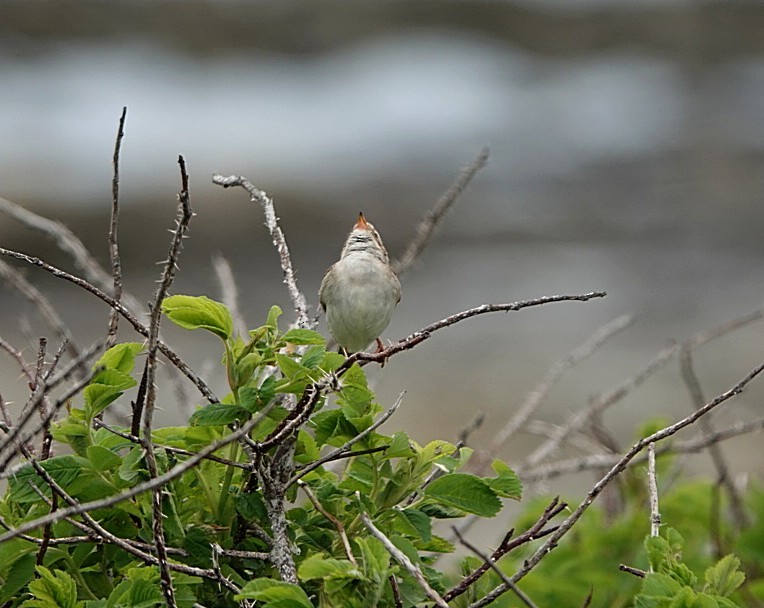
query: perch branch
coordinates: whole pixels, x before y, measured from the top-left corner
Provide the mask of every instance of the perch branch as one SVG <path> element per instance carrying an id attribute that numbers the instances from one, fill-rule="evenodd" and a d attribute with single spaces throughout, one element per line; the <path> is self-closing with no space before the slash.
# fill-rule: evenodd
<path id="1" fill-rule="evenodd" d="M 112 202 L 110 228 L 108 236 L 108 241 L 113 284 L 113 296 L 116 301 L 121 301 L 123 291 L 121 261 L 118 242 L 119 204 L 119 165 L 121 145 L 124 134 L 124 128 L 126 117 L 127 107 L 123 106 L 114 148 L 113 161 Z M 119 315 L 116 309 L 112 308 L 110 312 L 108 333 L 106 343 L 107 349 L 115 344 L 118 327 Z"/>

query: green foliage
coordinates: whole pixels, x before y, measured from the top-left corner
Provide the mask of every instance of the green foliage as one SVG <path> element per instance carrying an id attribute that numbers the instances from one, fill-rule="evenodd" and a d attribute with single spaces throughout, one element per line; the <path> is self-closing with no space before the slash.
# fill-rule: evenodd
<path id="1" fill-rule="evenodd" d="M 349 607 L 370 608 L 396 605 L 389 579 L 394 576 L 403 606 L 421 605 L 428 599 L 417 581 L 366 528 L 359 516 L 364 512 L 441 594 L 459 581 L 436 568 L 438 557 L 456 552 L 456 546 L 445 537 L 453 520 L 470 515 L 496 517 L 505 501 L 521 499 L 522 482 L 506 464 L 495 460 L 491 476 L 479 477 L 466 471 L 473 451 L 439 439 L 421 446 L 403 433 L 369 432 L 330 465 L 311 467 L 321 456 L 368 431 L 382 411 L 361 367 L 353 364 L 330 383 L 326 379 L 346 362 L 342 355 L 328 351 L 319 333 L 303 329 L 279 330 L 280 308 L 272 307 L 264 324 L 242 336 L 234 335 L 231 316 L 223 305 L 203 297 L 171 296 L 161 306 L 168 318 L 183 329 L 205 329 L 222 339 L 222 370 L 231 391 L 218 402 L 198 407 L 186 426 L 154 429 L 153 438 L 160 475 L 257 416 L 259 421 L 249 434 L 253 441 L 263 441 L 295 415 L 287 406 L 320 384 L 325 389 L 294 434 L 293 461 L 285 517 L 299 584 L 284 582 L 271 561 L 262 557 L 272 549 L 264 538 L 276 534 L 271 520 L 273 501 L 264 491 L 262 478 L 253 478 L 248 453 L 234 441 L 167 484 L 163 496 L 163 522 L 172 562 L 209 569 L 218 563 L 221 574 L 242 590 L 236 597 L 214 580 L 172 572 L 178 605 L 234 606 L 243 598 L 271 608 Z M 582 605 L 591 589 L 593 606 L 735 606 L 743 578 L 739 560 L 731 555 L 715 561 L 709 555 L 707 517 L 710 511 L 709 488 L 705 484 L 683 485 L 661 499 L 665 521 L 675 522 L 689 542 L 670 529 L 641 548 L 647 525 L 643 489 L 626 474 L 624 513 L 611 520 L 595 507 L 520 584 L 538 605 Z M 141 559 L 105 541 L 50 545 L 36 568 L 39 544 L 18 538 L 0 545 L 0 605 L 9 606 L 108 608 L 164 605 L 158 570 Z M 54 439 L 70 449 L 40 464 L 50 477 L 80 503 L 117 495 L 149 478 L 143 447 L 94 423 L 97 415 L 137 385 L 135 362 L 142 345 L 131 343 L 114 346 L 95 364 L 96 375 L 68 414 L 52 428 Z M 28 464 L 16 470 L 0 503 L 0 518 L 11 527 L 49 513 L 51 490 L 35 468 Z M 110 534 L 141 543 L 153 543 L 151 493 L 142 493 L 91 514 Z M 753 492 L 750 506 L 756 523 L 739 538 L 744 570 L 748 568 L 749 591 L 764 599 L 762 573 L 749 565 L 764 563 L 764 493 Z M 464 594 L 450 602 L 464 607 L 502 582 L 489 570 Z M 534 500 L 514 525 L 519 531 L 533 523 L 545 505 Z M 510 553 L 500 563 L 510 573 L 516 571 L 531 549 L 526 546 Z M 59 521 L 50 528 L 54 538 L 83 534 L 71 522 Z M 616 569 L 621 562 L 655 570 L 643 581 Z M 285 457 L 276 444 L 259 453 L 260 465 Z M 461 563 L 465 575 L 481 564 L 470 556 Z M 494 606 L 518 606 L 517 598 L 505 594 Z M 734 539 L 733 531 L 722 521 L 724 538 Z M 311 499 L 299 494 L 296 476 Z M 679 556 L 682 550 L 694 558 L 684 563 Z M 214 556 L 212 547 L 222 547 L 223 553 Z"/>

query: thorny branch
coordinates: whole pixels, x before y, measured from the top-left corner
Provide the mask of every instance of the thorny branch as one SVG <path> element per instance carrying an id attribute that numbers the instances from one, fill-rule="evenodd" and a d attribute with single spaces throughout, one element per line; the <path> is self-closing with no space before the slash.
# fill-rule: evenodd
<path id="1" fill-rule="evenodd" d="M 119 206 L 119 165 L 121 145 L 124 134 L 124 127 L 128 108 L 124 105 L 121 116 L 115 143 L 113 158 L 112 202 L 110 228 L 108 238 L 109 250 L 113 283 L 113 296 L 116 301 L 121 301 L 123 289 L 121 262 L 118 241 Z M 116 309 L 112 308 L 110 312 L 110 317 L 106 347 L 109 348 L 116 343 L 119 315 Z"/>
<path id="2" fill-rule="evenodd" d="M 255 187 L 245 176 L 231 176 L 225 177 L 216 173 L 212 178 L 212 182 L 225 188 L 237 186 L 244 188 L 250 195 L 250 200 L 262 206 L 266 219 L 266 225 L 279 254 L 280 260 L 285 282 L 297 316 L 297 327 L 308 328 L 314 325 L 309 319 L 307 301 L 297 285 L 296 278 L 285 236 L 279 225 L 273 201 L 266 192 Z"/>

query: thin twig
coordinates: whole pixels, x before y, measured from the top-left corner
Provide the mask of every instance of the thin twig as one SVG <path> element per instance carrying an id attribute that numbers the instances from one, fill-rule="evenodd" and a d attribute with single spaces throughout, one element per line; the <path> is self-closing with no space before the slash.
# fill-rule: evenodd
<path id="1" fill-rule="evenodd" d="M 514 549 L 523 545 L 552 533 L 556 528 L 549 529 L 545 527 L 552 519 L 567 508 L 567 503 L 559 501 L 559 497 L 555 497 L 531 527 L 523 533 L 513 538 L 514 529 L 507 532 L 498 547 L 491 555 L 492 560 L 496 561 Z M 443 596 L 446 601 L 450 601 L 466 592 L 489 568 L 488 564 L 484 562 L 471 573 L 465 577 Z M 466 527 L 462 526 L 461 533 L 465 532 Z"/>
<path id="2" fill-rule="evenodd" d="M 70 354 L 74 359 L 80 355 L 72 334 L 68 327 L 46 296 L 33 285 L 20 273 L 13 266 L 0 259 L 0 275 L 29 301 L 35 305 L 43 319 L 62 341 L 66 342 Z M 82 368 L 82 376 L 87 370 Z"/>
<path id="3" fill-rule="evenodd" d="M 374 537 L 380 541 L 395 560 L 411 574 L 430 599 L 434 601 L 436 605 L 442 608 L 448 608 L 448 604 L 430 585 L 425 578 L 418 566 L 411 562 L 409 558 L 393 544 L 387 536 L 376 527 L 366 513 L 360 513 L 361 520 Z"/>
<path id="4" fill-rule="evenodd" d="M 554 364 L 547 372 L 539 384 L 534 387 L 512 417 L 508 421 L 499 431 L 489 445 L 485 453 L 480 453 L 472 467 L 478 474 L 485 471 L 491 459 L 496 453 L 529 419 L 545 400 L 552 387 L 569 371 L 578 364 L 596 352 L 606 341 L 632 324 L 634 317 L 630 315 L 622 315 L 598 329 L 583 343 L 570 352 L 568 356 Z"/>
<path id="5" fill-rule="evenodd" d="M 550 552 L 556 547 L 559 541 L 581 517 L 602 491 L 611 481 L 626 469 L 631 461 L 649 445 L 670 437 L 682 429 L 694 423 L 700 418 L 723 403 L 741 393 L 746 386 L 764 370 L 764 363 L 754 369 L 734 386 L 728 390 L 722 393 L 688 416 L 640 440 L 632 446 L 612 468 L 592 488 L 584 499 L 569 517 L 565 519 L 559 527 L 536 552 L 524 561 L 523 566 L 509 579 L 516 583 L 525 576 Z M 480 608 L 490 603 L 496 597 L 495 592 L 501 594 L 501 585 L 485 596 L 483 603 L 477 603 L 471 608 Z"/>
<path id="6" fill-rule="evenodd" d="M 327 462 L 334 460 L 347 453 L 351 446 L 366 437 L 380 426 L 395 413 L 402 403 L 405 391 L 400 393 L 394 404 L 385 412 L 376 419 L 373 424 L 338 448 L 328 453 L 324 456 L 311 463 L 303 468 L 290 479 L 286 486 L 287 490 L 291 485 L 310 472 L 321 466 Z"/>
<path id="7" fill-rule="evenodd" d="M 571 301 L 578 301 L 585 302 L 592 299 L 605 297 L 607 292 L 590 292 L 584 294 L 547 296 L 529 300 L 498 304 L 486 304 L 454 314 L 431 324 L 377 353 L 357 352 L 347 358 L 337 371 L 348 369 L 353 363 L 374 362 L 383 362 L 393 355 L 412 348 L 430 337 L 431 333 L 472 317 L 488 313 L 518 311 L 525 308 L 538 306 L 554 302 Z"/>
<path id="8" fill-rule="evenodd" d="M 63 224 L 36 214 L 15 203 L 4 198 L 0 197 L 0 212 L 5 213 L 27 226 L 45 234 L 53 239 L 61 250 L 71 256 L 77 268 L 83 272 L 87 280 L 102 291 L 110 290 L 112 286 L 112 276 L 102 268 L 77 236 Z M 122 300 L 128 310 L 134 314 L 143 309 L 141 304 L 133 297 L 125 293 Z"/>
<path id="9" fill-rule="evenodd" d="M 640 578 L 645 578 L 647 572 L 643 570 L 622 564 L 619 565 L 619 570 L 629 573 Z"/>
<path id="10" fill-rule="evenodd" d="M 528 608 L 538 608 L 534 602 L 521 590 L 516 586 L 498 566 L 492 558 L 483 552 L 474 545 L 465 539 L 456 527 L 452 525 L 452 530 L 457 537 L 461 544 L 474 553 L 491 569 L 496 573 L 509 589 L 511 589 Z"/>
<path id="11" fill-rule="evenodd" d="M 239 299 L 237 283 L 234 276 L 230 263 L 223 255 L 218 253 L 213 256 L 213 267 L 220 286 L 221 296 L 221 301 L 228 309 L 234 322 L 234 327 L 237 332 L 243 336 L 247 336 L 247 327 L 244 321 L 239 308 Z"/>
<path id="12" fill-rule="evenodd" d="M 142 440 L 149 477 L 155 478 L 159 475 L 152 439 L 153 418 L 156 400 L 156 386 L 155 382 L 159 329 L 161 314 L 161 304 L 166 296 L 173 281 L 183 240 L 193 214 L 190 206 L 188 177 L 184 160 L 181 155 L 178 160 L 180 168 L 182 187 L 179 196 L 179 210 L 175 229 L 162 275 L 151 309 L 145 373 L 146 377 L 146 397 L 143 418 Z M 160 579 L 167 606 L 172 608 L 176 606 L 175 594 L 168 565 L 163 524 L 162 499 L 162 487 L 153 489 L 152 513 L 154 544 L 159 561 Z"/>
<path id="13" fill-rule="evenodd" d="M 250 200 L 262 206 L 266 220 L 266 226 L 270 232 L 273 243 L 278 251 L 284 278 L 297 318 L 296 322 L 297 327 L 306 328 L 314 326 L 309 318 L 307 303 L 303 293 L 298 288 L 289 250 L 284 234 L 279 225 L 273 201 L 266 192 L 255 187 L 245 176 L 231 176 L 225 177 L 216 173 L 212 178 L 212 182 L 225 188 L 237 186 L 244 188 L 250 195 Z"/>
<path id="14" fill-rule="evenodd" d="M 147 327 L 143 325 L 129 309 L 100 289 L 87 281 L 51 265 L 41 259 L 8 249 L 0 248 L 0 255 L 15 258 L 41 268 L 56 277 L 66 280 L 91 293 L 119 312 L 133 327 L 141 335 L 148 337 L 149 332 Z M 204 381 L 196 375 L 182 359 L 168 346 L 159 339 L 157 348 L 188 378 L 193 382 L 203 396 L 212 403 L 220 402 Z M 122 301 L 126 299 L 125 293 Z"/>
<path id="15" fill-rule="evenodd" d="M 113 296 L 116 301 L 121 301 L 123 291 L 121 262 L 118 241 L 119 207 L 119 165 L 121 145 L 124 134 L 124 128 L 126 117 L 127 107 L 123 106 L 114 148 L 113 161 L 112 197 L 111 219 L 108 239 L 113 285 Z M 119 315 L 116 309 L 110 309 L 108 333 L 105 346 L 109 348 L 115 344 L 118 328 Z"/>
<path id="16" fill-rule="evenodd" d="M 334 525 L 339 535 L 346 555 L 348 559 L 357 568 L 358 564 L 352 552 L 345 528 L 341 521 L 325 509 L 308 485 L 304 482 L 298 480 L 298 485 L 305 493 L 315 508 Z"/>
<path id="17" fill-rule="evenodd" d="M 661 521 L 661 517 L 659 509 L 659 499 L 657 481 L 655 451 L 655 443 L 648 444 L 648 485 L 650 505 L 650 512 L 651 536 L 655 537 L 659 536 Z"/>
<path id="18" fill-rule="evenodd" d="M 743 529 L 749 525 L 749 518 L 743 505 L 743 501 L 734 483 L 722 451 L 717 442 L 709 445 L 708 452 L 716 470 L 718 483 L 725 488 L 730 499 L 731 511 L 738 529 Z M 690 347 L 684 347 L 680 354 L 680 366 L 682 377 L 690 395 L 694 408 L 702 407 L 705 401 L 700 383 L 694 369 Z M 709 419 L 703 418 L 699 423 L 701 429 L 707 435 L 713 434 L 714 429 Z"/>
<path id="19" fill-rule="evenodd" d="M 270 404 L 256 416 L 228 435 L 207 446 L 183 462 L 178 464 L 159 476 L 136 485 L 118 494 L 79 504 L 75 507 L 69 507 L 23 523 L 16 528 L 0 536 L 0 543 L 50 523 L 54 523 L 68 517 L 82 513 L 109 507 L 129 499 L 135 496 L 162 486 L 181 476 L 194 467 L 202 460 L 214 452 L 246 435 L 266 417 L 272 408 Z"/>
<path id="20" fill-rule="evenodd" d="M 416 235 L 409 244 L 402 256 L 392 264 L 394 272 L 400 277 L 405 274 L 419 257 L 428 244 L 439 224 L 477 173 L 484 167 L 488 160 L 490 153 L 489 147 L 485 146 L 480 151 L 477 156 L 461 173 L 455 181 L 441 197 L 433 208 L 429 210 L 418 226 Z"/>
<path id="21" fill-rule="evenodd" d="M 549 455 L 557 450 L 567 436 L 579 430 L 595 415 L 603 412 L 627 395 L 670 361 L 678 351 L 678 345 L 673 345 L 664 349 L 644 367 L 635 374 L 613 390 L 606 394 L 594 399 L 590 405 L 585 410 L 577 411 L 561 426 L 558 434 L 548 440 L 531 453 L 516 470 L 518 471 L 537 464 Z"/>

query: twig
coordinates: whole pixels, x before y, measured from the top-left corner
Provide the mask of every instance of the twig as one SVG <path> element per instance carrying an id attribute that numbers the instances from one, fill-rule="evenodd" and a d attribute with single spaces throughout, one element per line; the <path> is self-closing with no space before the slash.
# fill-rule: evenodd
<path id="1" fill-rule="evenodd" d="M 560 428 L 559 433 L 545 442 L 530 454 L 516 470 L 519 471 L 538 463 L 550 454 L 556 451 L 566 437 L 582 428 L 593 416 L 606 410 L 632 391 L 665 365 L 678 353 L 678 345 L 673 345 L 664 349 L 635 375 L 629 378 L 614 390 L 593 400 L 588 408 L 574 413 Z"/>
<path id="2" fill-rule="evenodd" d="M 0 212 L 5 213 L 29 227 L 39 231 L 52 238 L 61 250 L 70 255 L 78 268 L 83 272 L 88 281 L 104 292 L 112 287 L 112 276 L 105 272 L 77 236 L 63 224 L 38 215 L 5 198 L 0 197 Z M 123 300 L 128 310 L 135 314 L 142 309 L 141 304 L 133 297 L 128 294 L 123 294 Z"/>
<path id="3" fill-rule="evenodd" d="M 749 519 L 744 507 L 742 499 L 731 477 L 728 466 L 721 449 L 717 442 L 709 445 L 708 452 L 716 470 L 718 483 L 725 488 L 729 496 L 732 513 L 739 530 L 749 526 Z M 684 347 L 680 354 L 680 367 L 682 376 L 691 398 L 694 409 L 701 407 L 705 401 L 700 383 L 695 372 L 689 347 Z M 707 435 L 713 434 L 713 427 L 708 419 L 704 418 L 699 422 L 702 431 Z"/>
<path id="4" fill-rule="evenodd" d="M 398 397 L 393 405 L 376 419 L 373 424 L 338 448 L 328 453 L 324 456 L 304 467 L 289 480 L 286 486 L 287 489 L 294 483 L 307 474 L 329 461 L 334 460 L 348 452 L 351 446 L 366 437 L 380 426 L 395 413 L 402 403 L 405 390 Z"/>
<path id="5" fill-rule="evenodd" d="M 238 304 L 239 300 L 237 284 L 229 261 L 218 253 L 213 256 L 213 267 L 219 283 L 221 292 L 221 300 L 229 310 L 233 319 L 235 330 L 243 336 L 247 336 L 247 328 L 240 311 Z"/>
<path id="6" fill-rule="evenodd" d="M 435 602 L 436 605 L 442 608 L 448 608 L 448 604 L 428 583 L 418 566 L 411 562 L 409 558 L 393 544 L 387 536 L 376 527 L 366 513 L 361 513 L 360 518 L 371 534 L 381 542 L 394 559 L 412 575 L 428 597 Z"/>
<path id="7" fill-rule="evenodd" d="M 50 523 L 54 523 L 68 517 L 81 513 L 109 507 L 129 499 L 137 495 L 160 487 L 181 476 L 192 468 L 209 455 L 246 435 L 266 417 L 272 408 L 271 404 L 259 412 L 257 416 L 250 420 L 230 434 L 207 446 L 183 462 L 176 465 L 164 473 L 153 479 L 148 480 L 123 491 L 119 494 L 79 504 L 75 507 L 69 507 L 23 523 L 16 528 L 0 536 L 0 544 L 20 535 Z"/>
<path id="8" fill-rule="evenodd" d="M 476 463 L 472 468 L 478 473 L 485 471 L 492 457 L 506 441 L 516 433 L 528 420 L 544 401 L 553 386 L 569 371 L 579 363 L 593 354 L 609 339 L 632 324 L 634 318 L 630 315 L 622 315 L 598 329 L 590 338 L 570 352 L 568 356 L 554 364 L 547 372 L 539 384 L 534 387 L 512 417 L 508 421 L 499 431 L 491 442 L 485 453 L 480 453 Z"/>
<path id="9" fill-rule="evenodd" d="M 551 533 L 557 528 L 545 529 L 546 525 L 556 516 L 567 508 L 567 503 L 560 502 L 559 497 L 555 497 L 545 509 L 534 524 L 527 530 L 518 536 L 513 538 L 514 529 L 506 533 L 502 541 L 491 556 L 492 560 L 496 561 L 514 549 Z M 485 562 L 464 578 L 443 596 L 446 601 L 450 601 L 466 592 L 490 567 Z M 459 532 L 464 533 L 464 526 Z"/>
<path id="10" fill-rule="evenodd" d="M 441 197 L 436 204 L 425 216 L 418 225 L 416 235 L 409 244 L 402 256 L 392 264 L 394 270 L 399 277 L 407 272 L 428 244 L 437 226 L 455 203 L 464 190 L 474 177 L 486 165 L 490 152 L 489 148 L 485 146 L 480 151 L 476 158 L 464 169 L 455 181 Z"/>
<path id="11" fill-rule="evenodd" d="M 614 466 L 621 458 L 619 454 L 604 453 L 581 456 L 540 465 L 523 470 L 522 477 L 525 483 L 536 482 L 550 479 L 566 474 Z M 715 431 L 709 434 L 702 433 L 697 437 L 660 446 L 656 449 L 656 455 L 696 453 L 702 451 L 710 446 L 747 433 L 764 430 L 764 418 L 760 418 L 750 421 L 742 421 L 723 429 Z M 646 461 L 646 457 L 635 457 L 630 465 L 639 464 Z"/>
<path id="12" fill-rule="evenodd" d="M 121 301 L 123 291 L 121 263 L 118 241 L 119 203 L 119 165 L 121 145 L 124 134 L 124 128 L 126 117 L 127 107 L 123 106 L 114 148 L 113 161 L 112 197 L 111 219 L 108 239 L 113 285 L 113 296 L 116 301 Z M 119 317 L 117 310 L 112 308 L 110 314 L 108 333 L 105 347 L 109 348 L 116 343 Z"/>
<path id="13" fill-rule="evenodd" d="M 648 482 L 650 509 L 651 537 L 655 537 L 659 536 L 661 521 L 661 517 L 659 509 L 659 500 L 657 482 L 655 452 L 655 443 L 648 444 Z"/>
<path id="14" fill-rule="evenodd" d="M 474 553 L 491 569 L 496 573 L 509 589 L 511 589 L 528 608 L 538 608 L 534 602 L 521 590 L 516 586 L 498 566 L 492 558 L 483 552 L 474 545 L 465 539 L 456 527 L 452 525 L 452 530 L 462 544 L 468 549 Z"/>
<path id="15" fill-rule="evenodd" d="M 71 332 L 47 297 L 34 286 L 13 267 L 4 261 L 0 259 L 0 275 L 25 297 L 36 306 L 45 321 L 61 340 L 66 342 L 70 355 L 74 358 L 79 357 L 79 352 Z M 83 375 L 87 371 L 84 367 L 81 371 Z"/>
<path id="16" fill-rule="evenodd" d="M 150 478 L 155 478 L 159 475 L 151 436 L 156 397 L 156 388 L 155 379 L 159 329 L 161 314 L 161 304 L 168 292 L 174 278 L 182 242 L 193 214 L 190 206 L 188 177 L 184 160 L 181 155 L 178 160 L 180 168 L 182 187 L 179 196 L 179 215 L 162 275 L 151 309 L 145 373 L 146 377 L 146 397 L 143 418 L 142 442 L 145 453 L 146 463 Z M 174 608 L 176 604 L 171 574 L 168 566 L 163 523 L 162 502 L 162 488 L 158 487 L 153 490 L 152 512 L 154 543 L 159 561 L 160 577 L 166 604 L 170 608 Z"/>
<path id="17" fill-rule="evenodd" d="M 141 335 L 148 338 L 149 330 L 125 306 L 92 284 L 87 281 L 51 265 L 41 259 L 8 249 L 0 248 L 0 255 L 6 256 L 21 260 L 38 267 L 58 278 L 66 280 L 91 293 L 119 312 L 133 327 Z M 219 401 L 209 387 L 188 366 L 172 349 L 159 339 L 157 348 L 188 378 L 194 383 L 202 395 L 211 402 L 215 403 Z M 123 300 L 127 297 L 123 293 Z"/>
<path id="18" fill-rule="evenodd" d="M 403 608 L 403 603 L 398 584 L 394 574 L 392 574 L 387 578 L 390 584 L 395 605 L 395 608 Z"/>
<path id="19" fill-rule="evenodd" d="M 298 480 L 298 485 L 305 493 L 315 508 L 334 525 L 339 535 L 346 555 L 348 559 L 357 568 L 358 564 L 352 552 L 345 528 L 340 520 L 326 510 L 306 483 Z"/>
<path id="20" fill-rule="evenodd" d="M 510 579 L 516 583 L 529 573 L 541 560 L 546 555 L 554 549 L 559 541 L 581 517 L 602 491 L 610 482 L 627 468 L 631 460 L 651 444 L 667 438 L 695 422 L 703 416 L 731 398 L 741 393 L 746 386 L 764 370 L 764 363 L 755 368 L 733 387 L 722 393 L 688 416 L 640 440 L 632 446 L 612 468 L 592 488 L 584 499 L 575 510 L 559 527 L 536 552 L 525 561 L 523 565 Z M 488 605 L 492 601 L 497 587 L 485 597 L 486 602 L 472 608 Z"/>
<path id="21" fill-rule="evenodd" d="M 555 302 L 570 301 L 578 301 L 585 302 L 592 299 L 605 297 L 607 292 L 590 292 L 585 294 L 575 295 L 560 295 L 540 297 L 536 299 L 499 304 L 486 304 L 454 314 L 430 325 L 416 332 L 383 350 L 377 353 L 356 352 L 352 355 L 338 368 L 337 372 L 344 371 L 357 362 L 383 362 L 393 355 L 412 348 L 430 337 L 433 332 L 455 324 L 468 318 L 488 313 L 518 311 L 522 309 Z"/>
<path id="22" fill-rule="evenodd" d="M 619 570 L 629 573 L 640 578 L 645 578 L 647 572 L 643 570 L 622 564 L 619 565 Z"/>
<path id="23" fill-rule="evenodd" d="M 261 205 L 265 215 L 267 227 L 270 233 L 274 245 L 278 251 L 284 278 L 297 318 L 297 327 L 306 328 L 314 326 L 309 318 L 306 299 L 298 288 L 289 250 L 285 237 L 278 223 L 273 200 L 263 191 L 255 187 L 245 176 L 231 176 L 225 177 L 216 173 L 212 178 L 212 182 L 225 188 L 239 186 L 245 189 L 250 195 L 250 200 Z"/>

